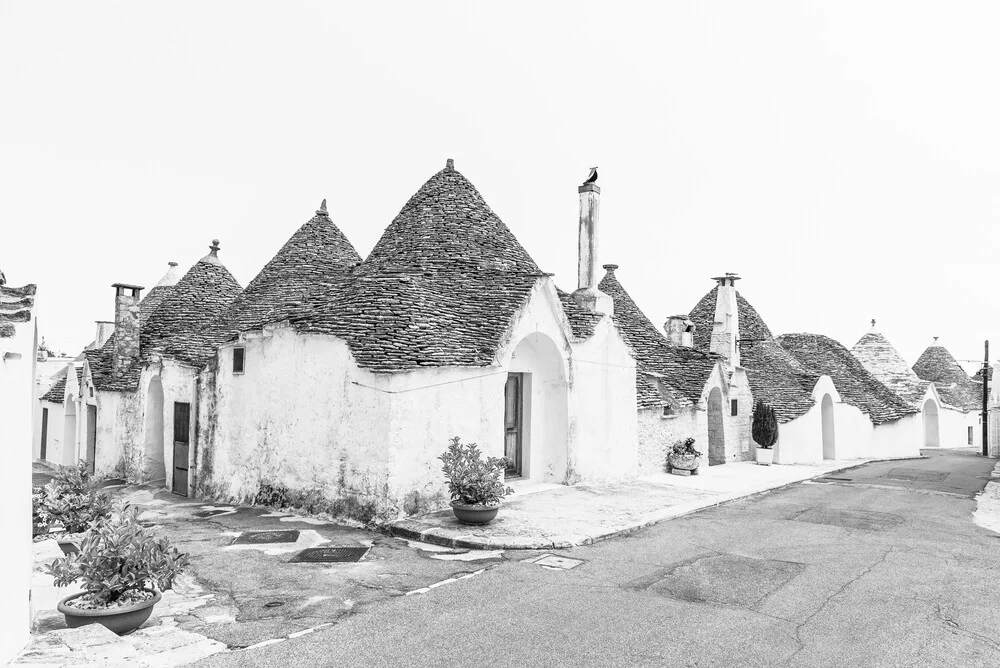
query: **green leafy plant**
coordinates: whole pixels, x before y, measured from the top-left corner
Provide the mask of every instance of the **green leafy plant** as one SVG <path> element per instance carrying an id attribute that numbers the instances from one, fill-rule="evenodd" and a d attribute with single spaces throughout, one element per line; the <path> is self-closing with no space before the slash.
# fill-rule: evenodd
<path id="1" fill-rule="evenodd" d="M 52 515 L 49 509 L 48 499 L 48 495 L 45 487 L 39 486 L 32 486 L 32 535 L 34 537 L 48 533 L 53 520 Z"/>
<path id="2" fill-rule="evenodd" d="M 772 448 L 778 438 L 778 425 L 775 413 L 773 408 L 762 400 L 758 400 L 755 405 L 753 413 L 753 418 L 751 430 L 753 439 L 761 448 L 768 449 Z"/>
<path id="3" fill-rule="evenodd" d="M 498 505 L 503 497 L 514 492 L 511 487 L 504 485 L 502 475 L 507 465 L 507 458 L 490 457 L 484 460 L 476 443 L 462 444 L 459 436 L 451 438 L 447 451 L 438 457 L 443 463 L 442 470 L 447 478 L 449 491 L 453 500 L 469 505 Z"/>
<path id="4" fill-rule="evenodd" d="M 108 518 L 111 512 L 112 501 L 108 494 L 98 489 L 96 482 L 88 471 L 86 462 L 80 461 L 76 467 L 65 467 L 59 470 L 40 494 L 33 496 L 33 516 L 43 517 L 47 514 L 49 524 L 58 523 L 69 533 L 80 533 Z"/>
<path id="5" fill-rule="evenodd" d="M 188 555 L 180 553 L 164 538 L 156 538 L 138 522 L 139 509 L 123 503 L 107 521 L 96 526 L 89 531 L 79 547 L 79 552 L 56 560 L 47 566 L 47 570 L 54 578 L 54 584 L 60 588 L 80 579 L 88 595 L 83 603 L 99 607 L 112 607 L 122 600 L 126 600 L 138 590 L 155 587 L 162 591 L 170 588 L 174 579 L 189 563 Z"/>
<path id="6" fill-rule="evenodd" d="M 687 455 L 700 456 L 704 453 L 693 447 L 696 440 L 690 437 L 685 439 L 676 441 L 672 446 L 670 452 L 672 454 L 682 456 Z"/>

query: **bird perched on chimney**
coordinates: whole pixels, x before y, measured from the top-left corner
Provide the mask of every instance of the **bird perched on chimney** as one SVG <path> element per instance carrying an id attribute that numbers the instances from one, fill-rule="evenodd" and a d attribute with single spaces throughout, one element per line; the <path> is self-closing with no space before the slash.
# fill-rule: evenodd
<path id="1" fill-rule="evenodd" d="M 584 182 L 584 184 L 592 183 L 596 182 L 598 177 L 597 166 L 590 168 L 590 173 L 588 177 Z"/>
<path id="2" fill-rule="evenodd" d="M 0 271 L 0 286 L 2 286 L 6 284 L 6 280 L 5 276 L 2 271 L 1 269 Z"/>

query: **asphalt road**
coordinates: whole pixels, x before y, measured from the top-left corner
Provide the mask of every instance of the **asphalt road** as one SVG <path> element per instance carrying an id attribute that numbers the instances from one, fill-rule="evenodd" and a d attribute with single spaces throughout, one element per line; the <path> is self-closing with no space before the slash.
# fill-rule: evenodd
<path id="1" fill-rule="evenodd" d="M 486 562 L 485 572 L 416 594 L 381 597 L 351 614 L 341 614 L 333 625 L 277 644 L 216 655 L 196 664 L 200 666 L 820 666 L 999 666 L 1000 658 L 1000 536 L 973 524 L 974 495 L 983 487 L 995 462 L 968 451 L 928 451 L 928 459 L 872 464 L 669 521 L 625 537 L 557 553 L 581 562 L 571 569 L 546 568 L 534 562 L 541 553 L 506 553 L 506 560 Z"/>

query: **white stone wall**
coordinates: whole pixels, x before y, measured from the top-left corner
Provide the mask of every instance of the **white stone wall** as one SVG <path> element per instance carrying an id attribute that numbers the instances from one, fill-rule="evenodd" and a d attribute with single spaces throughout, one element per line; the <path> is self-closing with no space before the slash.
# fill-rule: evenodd
<path id="1" fill-rule="evenodd" d="M 31 321 L 13 324 L 15 334 L 0 338 L 0 440 L 5 462 L 0 467 L 0 486 L 4 491 L 4 507 L 0 517 L 0 534 L 4 535 L 5 545 L 0 581 L 4 603 L 0 608 L 0 664 L 9 663 L 29 639 L 29 587 L 31 568 L 31 498 L 32 418 L 37 402 L 34 392 L 34 369 L 37 339 L 35 320 L 33 315 Z"/>
<path id="2" fill-rule="evenodd" d="M 939 424 L 940 448 L 964 448 L 971 447 L 981 450 L 982 444 L 981 437 L 980 414 L 976 412 L 963 413 L 961 411 L 942 406 L 939 412 Z M 968 430 L 970 426 L 973 430 L 973 443 L 969 444 Z"/>
<path id="3" fill-rule="evenodd" d="M 693 407 L 674 412 L 671 416 L 663 416 L 660 409 L 647 409 L 638 411 L 638 460 L 640 477 L 664 472 L 670 447 L 679 440 L 691 437 L 696 439 L 695 447 L 703 453 L 705 465 L 707 465 L 707 411 Z"/>
<path id="4" fill-rule="evenodd" d="M 64 405 L 47 401 L 41 401 L 33 435 L 33 452 L 35 459 L 41 459 L 42 415 L 43 410 L 48 409 L 45 461 L 56 464 L 66 464 L 68 459 L 71 464 L 76 453 L 73 449 L 76 443 L 70 442 L 68 448 L 64 447 L 65 433 L 65 416 Z"/>
<path id="5" fill-rule="evenodd" d="M 501 347 L 497 365 L 485 368 L 430 368 L 408 373 L 376 374 L 357 367 L 345 342 L 331 336 L 298 334 L 288 327 L 274 326 L 220 349 L 216 369 L 203 375 L 211 398 L 203 402 L 204 420 L 199 432 L 211 446 L 200 448 L 198 489 L 206 495 L 243 500 L 253 498 L 263 483 L 322 498 L 332 511 L 364 519 L 373 514 L 381 518 L 426 511 L 446 503 L 445 484 L 437 458 L 446 448 L 450 436 L 480 444 L 485 456 L 503 456 L 504 387 L 508 372 L 526 372 L 531 399 L 526 402 L 525 473 L 530 480 L 566 481 L 622 478 L 636 475 L 636 428 L 634 364 L 616 329 L 605 321 L 588 342 L 573 345 L 551 280 L 541 279 Z M 245 373 L 232 374 L 232 349 L 237 346 L 245 347 Z"/>

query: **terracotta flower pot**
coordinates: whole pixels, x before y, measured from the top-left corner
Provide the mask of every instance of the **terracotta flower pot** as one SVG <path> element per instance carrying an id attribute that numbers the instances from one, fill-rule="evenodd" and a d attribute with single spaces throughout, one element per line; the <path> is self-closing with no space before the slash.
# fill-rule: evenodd
<path id="1" fill-rule="evenodd" d="M 458 521 L 464 524 L 477 525 L 485 525 L 494 519 L 498 513 L 500 505 L 471 504 L 465 504 L 457 500 L 451 502 L 451 506 Z"/>
<path id="2" fill-rule="evenodd" d="M 90 624 L 99 623 L 115 633 L 120 635 L 136 629 L 150 617 L 154 605 L 162 599 L 160 592 L 148 589 L 155 595 L 151 598 L 128 606 L 100 609 L 81 609 L 65 605 L 71 600 L 84 596 L 87 592 L 72 595 L 60 601 L 57 607 L 58 611 L 64 614 L 68 628 L 74 628 Z"/>

